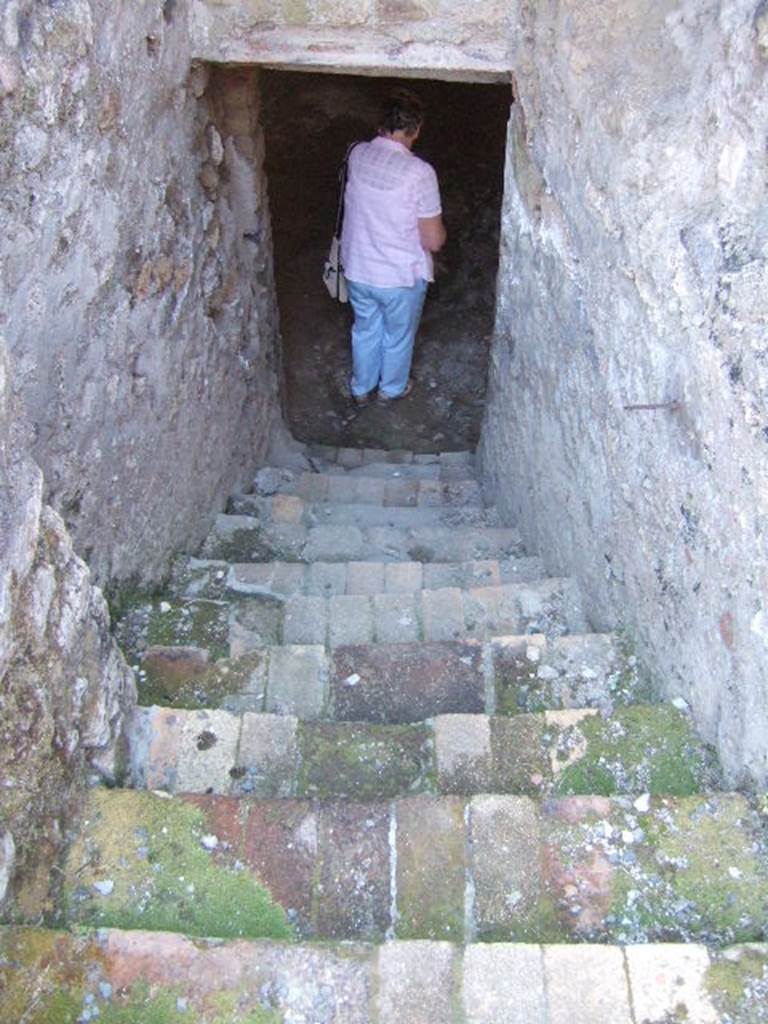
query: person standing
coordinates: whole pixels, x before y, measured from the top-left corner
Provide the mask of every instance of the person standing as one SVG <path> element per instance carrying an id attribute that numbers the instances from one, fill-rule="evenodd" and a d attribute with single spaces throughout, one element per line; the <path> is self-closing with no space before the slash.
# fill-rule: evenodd
<path id="1" fill-rule="evenodd" d="M 387 100 L 376 139 L 354 145 L 349 154 L 341 244 L 341 257 L 353 312 L 351 397 L 357 405 L 367 405 L 377 391 L 378 402 L 387 403 L 410 394 L 413 383 L 409 376 L 415 338 L 428 285 L 434 279 L 432 254 L 440 251 L 446 239 L 438 181 L 434 168 L 411 152 L 423 124 L 423 108 L 417 97 L 405 90 L 397 90 Z"/>

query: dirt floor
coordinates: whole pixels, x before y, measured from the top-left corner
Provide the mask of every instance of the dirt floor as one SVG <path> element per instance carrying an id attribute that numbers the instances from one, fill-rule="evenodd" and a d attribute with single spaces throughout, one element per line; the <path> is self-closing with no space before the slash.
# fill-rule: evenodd
<path id="1" fill-rule="evenodd" d="M 263 109 L 281 327 L 285 410 L 294 435 L 299 440 L 353 447 L 410 448 L 419 452 L 474 447 L 479 436 L 485 395 L 489 344 L 493 325 L 506 124 L 510 100 L 509 87 L 421 81 L 405 83 L 424 100 L 428 117 L 415 151 L 434 165 L 439 177 L 449 239 L 438 259 L 436 282 L 430 288 L 414 355 L 415 390 L 405 400 L 357 409 L 349 398 L 351 310 L 331 300 L 321 281 L 322 267 L 335 222 L 338 169 L 349 143 L 374 136 L 381 99 L 397 84 L 397 80 L 282 72 L 263 73 Z"/>

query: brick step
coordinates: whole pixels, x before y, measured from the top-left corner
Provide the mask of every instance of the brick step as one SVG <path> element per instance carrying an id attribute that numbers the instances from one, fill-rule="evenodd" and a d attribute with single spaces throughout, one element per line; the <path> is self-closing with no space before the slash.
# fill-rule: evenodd
<path id="1" fill-rule="evenodd" d="M 419 525 L 411 527 L 328 525 L 307 526 L 301 523 L 263 523 L 250 516 L 220 514 L 216 518 L 213 528 L 203 547 L 202 557 L 234 562 L 269 561 L 314 562 L 376 561 L 458 562 L 491 559 L 501 560 L 521 556 L 525 553 L 519 531 L 511 528 L 472 526 Z"/>
<path id="2" fill-rule="evenodd" d="M 731 947 L 718 951 L 700 944 L 590 945 L 455 944 L 447 942 L 393 941 L 383 945 L 290 943 L 271 940 L 206 941 L 168 932 L 101 930 L 93 935 L 10 927 L 0 928 L 0 968 L 9 1020 L 22 1021 L 29 1006 L 36 1012 L 28 1021 L 95 1021 L 119 1015 L 120 1021 L 189 1020 L 199 1024 L 219 1024 L 222 1007 L 232 1007 L 227 1024 L 254 1022 L 296 1024 L 634 1024 L 650 1021 L 686 1021 L 696 1024 L 761 1021 L 768 987 L 768 944 Z"/>
<path id="3" fill-rule="evenodd" d="M 269 594 L 284 597 L 299 595 L 322 597 L 346 595 L 413 594 L 423 590 L 454 588 L 465 590 L 471 588 L 536 582 L 546 575 L 540 558 L 524 558 L 447 563 L 391 562 L 279 563 L 226 563 L 189 560 L 184 588 L 177 591 L 181 596 L 192 597 L 207 593 L 216 597 L 221 596 L 223 588 L 238 595 Z M 225 578 L 217 575 L 223 571 Z"/>
<path id="4" fill-rule="evenodd" d="M 509 714 L 584 707 L 609 711 L 616 704 L 645 703 L 654 696 L 636 670 L 635 662 L 611 634 L 579 634 L 548 639 L 541 634 L 495 637 L 485 643 L 477 640 L 347 646 L 327 651 L 319 645 L 264 646 L 232 658 L 216 656 L 216 648 L 185 646 L 186 630 L 202 619 L 199 629 L 216 635 L 209 602 L 193 602 L 180 608 L 162 604 L 134 610 L 136 618 L 119 624 L 135 641 L 140 633 L 151 643 L 128 651 L 136 666 L 142 702 L 189 708 L 219 707 L 231 710 L 294 714 L 303 719 L 369 720 L 383 724 L 420 721 L 441 713 Z M 212 606 L 222 613 L 222 651 L 226 652 L 229 606 Z M 170 639 L 175 628 L 176 647 L 151 644 L 153 638 Z"/>
<path id="5" fill-rule="evenodd" d="M 207 602 L 210 614 L 220 619 L 221 633 L 233 657 L 270 644 L 319 644 L 334 648 L 346 645 L 448 640 L 468 638 L 482 639 L 504 634 L 545 633 L 549 638 L 586 629 L 578 588 L 572 579 L 547 578 L 540 580 L 483 587 L 424 589 L 413 592 L 339 595 L 328 597 L 297 594 L 288 597 L 260 591 Z M 404 575 L 401 564 L 393 564 L 390 578 Z M 182 610 L 187 603 L 202 608 L 203 601 L 182 602 L 175 602 Z M 174 609 L 174 602 L 165 602 L 164 606 Z"/>
<path id="6" fill-rule="evenodd" d="M 384 505 L 380 503 L 361 504 L 346 502 L 311 502 L 291 494 L 278 494 L 268 497 L 257 495 L 236 495 L 229 499 L 227 514 L 239 516 L 249 516 L 265 527 L 298 524 L 308 527 L 319 526 L 356 527 L 360 529 L 383 528 L 404 530 L 437 526 L 466 527 L 500 526 L 500 519 L 496 510 L 478 505 L 455 507 L 444 505 Z"/>
<path id="7" fill-rule="evenodd" d="M 386 467 L 390 470 L 408 467 L 412 469 L 430 469 L 436 467 L 438 472 L 448 470 L 458 470 L 469 476 L 474 472 L 475 460 L 474 452 L 460 451 L 436 453 L 415 453 L 409 450 L 400 450 L 345 448 L 339 448 L 323 445 L 307 445 L 306 456 L 316 469 L 323 470 L 337 466 L 347 471 L 358 471 L 363 468 L 367 470 L 371 466 Z"/>
<path id="8" fill-rule="evenodd" d="M 134 787 L 178 793 L 252 794 L 261 798 L 384 800 L 415 793 L 468 795 L 495 793 L 536 796 L 647 793 L 685 795 L 717 786 L 720 780 L 714 758 L 695 733 L 688 718 L 671 705 L 622 706 L 606 717 L 589 708 L 507 716 L 441 714 L 425 722 L 392 726 L 369 723 L 301 721 L 294 716 L 247 712 L 239 716 L 223 710 L 187 710 L 153 706 L 138 708 L 128 731 L 130 746 L 130 782 Z"/>
<path id="9" fill-rule="evenodd" d="M 294 495 L 306 501 L 363 504 L 374 504 L 387 507 L 419 507 L 428 506 L 447 507 L 484 506 L 480 483 L 472 476 L 447 481 L 436 479 L 403 476 L 403 469 L 389 466 L 390 472 L 380 475 L 354 475 L 347 472 L 307 472 L 301 473 L 264 466 L 257 474 L 254 483 L 254 493 L 264 496 L 275 494 Z"/>
<path id="10" fill-rule="evenodd" d="M 389 802 L 321 802 L 207 795 L 169 797 L 143 791 L 95 789 L 88 797 L 80 834 L 71 847 L 61 879 L 65 920 L 69 925 L 167 928 L 201 934 L 360 939 L 379 942 L 387 938 L 571 943 L 590 942 L 704 941 L 714 945 L 764 940 L 768 883 L 764 820 L 743 794 L 711 793 L 680 797 L 566 797 L 541 801 L 521 796 L 412 796 Z"/>

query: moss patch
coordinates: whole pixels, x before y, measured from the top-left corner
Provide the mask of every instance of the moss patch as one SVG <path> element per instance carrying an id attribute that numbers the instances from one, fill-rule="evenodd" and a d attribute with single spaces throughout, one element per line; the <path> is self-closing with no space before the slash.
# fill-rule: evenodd
<path id="1" fill-rule="evenodd" d="M 688 795 L 713 787 L 718 778 L 715 756 L 697 737 L 688 718 L 669 705 L 619 707 L 609 719 L 596 716 L 584 719 L 575 727 L 583 736 L 587 743 L 585 755 L 564 770 L 554 789 L 561 794 L 600 794 L 651 792 L 655 794 Z M 561 737 L 564 758 L 568 753 L 568 732 Z"/>
<path id="2" fill-rule="evenodd" d="M 180 682 L 170 680 L 167 676 L 148 672 L 140 675 L 138 685 L 139 703 L 145 706 L 155 705 L 186 709 L 219 708 L 226 697 L 237 694 L 254 692 L 254 687 L 264 664 L 264 652 L 255 651 L 236 659 L 222 659 L 195 675 Z M 263 683 L 255 688 L 255 692 L 263 694 Z"/>
<path id="3" fill-rule="evenodd" d="M 323 799 L 338 798 L 353 798 L 357 800 L 391 799 L 408 793 L 427 792 L 434 790 L 433 750 L 430 731 L 422 725 L 385 726 L 372 724 L 342 723 L 303 723 L 300 727 L 301 766 L 298 783 L 298 796 Z"/>
<path id="4" fill-rule="evenodd" d="M 245 871 L 216 858 L 200 843 L 207 830 L 203 812 L 188 803 L 140 792 L 98 790 L 92 794 L 80 836 L 69 854 L 65 883 L 66 913 L 69 921 L 98 926 L 176 931 L 198 936 L 290 938 L 293 934 L 282 909 L 273 902 L 268 892 Z"/>
<path id="5" fill-rule="evenodd" d="M 709 969 L 705 979 L 705 986 L 717 1010 L 735 1024 L 763 1024 L 768 1018 L 768 948 L 747 947 L 731 950 L 721 955 Z"/>
<path id="6" fill-rule="evenodd" d="M 226 656 L 229 652 L 229 608 L 225 602 L 202 599 L 184 600 L 169 594 L 160 593 L 137 600 L 114 619 L 114 634 L 131 664 L 140 664 L 144 651 L 150 646 L 193 646 L 208 649 L 212 661 Z"/>

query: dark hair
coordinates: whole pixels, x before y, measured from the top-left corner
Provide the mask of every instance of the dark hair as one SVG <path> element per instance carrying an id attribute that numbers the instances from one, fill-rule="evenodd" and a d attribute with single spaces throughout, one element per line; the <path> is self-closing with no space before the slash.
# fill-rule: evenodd
<path id="1" fill-rule="evenodd" d="M 412 93 L 405 89 L 397 89 L 390 94 L 384 104 L 379 127 L 381 131 L 391 134 L 397 131 L 404 131 L 408 136 L 416 133 L 422 124 L 424 115 L 421 101 Z"/>

